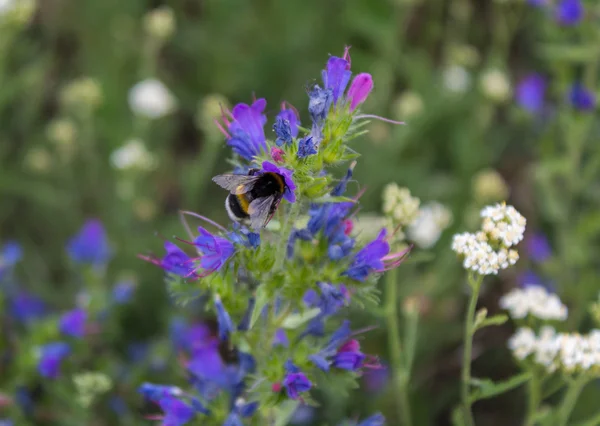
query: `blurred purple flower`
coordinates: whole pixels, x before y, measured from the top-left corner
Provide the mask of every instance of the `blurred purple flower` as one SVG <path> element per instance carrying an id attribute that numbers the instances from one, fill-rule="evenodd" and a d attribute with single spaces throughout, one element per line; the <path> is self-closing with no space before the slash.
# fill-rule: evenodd
<path id="1" fill-rule="evenodd" d="M 113 288 L 112 293 L 112 298 L 115 303 L 120 304 L 125 304 L 129 302 L 132 298 L 135 292 L 136 284 L 132 281 L 127 280 L 118 282 Z"/>
<path id="2" fill-rule="evenodd" d="M 556 20 L 561 24 L 565 26 L 571 26 L 579 24 L 583 18 L 584 14 L 584 8 L 581 0 L 559 0 L 555 12 Z"/>
<path id="3" fill-rule="evenodd" d="M 217 123 L 218 127 L 227 138 L 227 145 L 231 146 L 234 152 L 247 160 L 252 160 L 254 157 L 267 150 L 266 140 L 264 130 L 267 119 L 263 113 L 266 107 L 266 100 L 261 98 L 253 102 L 251 106 L 244 103 L 237 104 L 231 112 L 227 111 L 223 111 L 222 120 L 228 130 L 225 130 L 221 124 Z"/>
<path id="4" fill-rule="evenodd" d="M 380 368 L 369 369 L 364 372 L 363 377 L 365 387 L 368 392 L 377 392 L 382 390 L 386 386 L 389 379 L 389 368 L 385 365 L 381 365 Z"/>
<path id="5" fill-rule="evenodd" d="M 158 403 L 165 415 L 162 421 L 163 426 L 180 426 L 186 424 L 194 418 L 195 414 L 195 410 L 188 404 L 172 396 L 165 396 L 158 401 Z"/>
<path id="6" fill-rule="evenodd" d="M 278 329 L 277 329 L 274 336 L 272 345 L 273 347 L 278 346 L 282 346 L 287 348 L 289 345 L 289 340 L 286 333 L 284 329 L 280 328 Z"/>
<path id="7" fill-rule="evenodd" d="M 517 276 L 517 282 L 520 287 L 524 288 L 530 286 L 541 286 L 552 292 L 556 291 L 555 290 L 553 284 L 544 280 L 537 274 L 531 270 L 526 270 L 522 272 Z"/>
<path id="8" fill-rule="evenodd" d="M 305 374 L 300 371 L 289 359 L 285 364 L 286 373 L 284 379 L 282 383 L 286 390 L 288 397 L 294 400 L 299 399 L 301 393 L 309 391 L 312 387 L 312 383 L 308 379 Z"/>
<path id="9" fill-rule="evenodd" d="M 532 113 L 538 112 L 543 108 L 544 104 L 545 93 L 547 85 L 546 79 L 538 73 L 533 73 L 524 77 L 519 83 L 516 89 L 516 100 L 519 105 L 526 110 Z"/>
<path id="10" fill-rule="evenodd" d="M 55 342 L 44 345 L 40 349 L 40 358 L 38 364 L 38 370 L 41 375 L 46 378 L 54 379 L 58 377 L 60 373 L 60 366 L 63 359 L 70 354 L 71 350 L 70 346 L 64 342 Z"/>
<path id="11" fill-rule="evenodd" d="M 283 175 L 286 187 L 283 198 L 289 202 L 294 203 L 296 199 L 295 194 L 296 185 L 292 178 L 293 171 L 289 169 L 278 166 L 265 160 L 262 164 L 262 172 L 271 172 Z"/>
<path id="12" fill-rule="evenodd" d="M 545 6 L 548 4 L 548 0 L 527 0 L 527 3 L 532 6 L 539 7 Z"/>
<path id="13" fill-rule="evenodd" d="M 384 426 L 385 422 L 385 419 L 383 415 L 379 413 L 376 414 L 368 418 L 357 424 L 357 426 Z"/>
<path id="14" fill-rule="evenodd" d="M 595 93 L 585 87 L 580 83 L 574 83 L 570 89 L 568 97 L 571 104 L 575 109 L 582 111 L 587 111 L 594 110 L 596 106 L 596 97 Z"/>
<path id="15" fill-rule="evenodd" d="M 0 281 L 4 275 L 22 258 L 22 249 L 20 245 L 16 242 L 12 241 L 7 241 L 0 249 Z"/>
<path id="16" fill-rule="evenodd" d="M 67 247 L 68 254 L 74 263 L 85 264 L 90 264 L 96 266 L 104 265 L 108 261 L 111 256 L 111 252 L 105 230 L 102 224 L 99 220 L 92 219 L 85 222 L 79 233 L 69 240 Z"/>
<path id="17" fill-rule="evenodd" d="M 547 238 L 544 234 L 540 233 L 535 233 L 528 238 L 526 246 L 528 255 L 533 261 L 538 262 L 544 262 L 552 256 L 552 250 L 550 246 L 549 242 Z"/>
<path id="18" fill-rule="evenodd" d="M 61 333 L 67 336 L 81 338 L 85 335 L 85 328 L 87 317 L 87 312 L 83 309 L 77 308 L 62 315 L 59 322 L 59 328 Z"/>
<path id="19" fill-rule="evenodd" d="M 16 320 L 22 323 L 27 323 L 42 318 L 46 313 L 46 309 L 45 305 L 41 299 L 24 291 L 21 291 L 10 299 L 10 312 L 12 317 Z"/>
<path id="20" fill-rule="evenodd" d="M 223 305 L 219 296 L 215 295 L 214 302 L 215 306 L 217 315 L 219 339 L 223 341 L 228 339 L 230 334 L 233 330 L 234 326 L 230 316 Z"/>
<path id="21" fill-rule="evenodd" d="M 332 365 L 337 368 L 351 371 L 355 371 L 361 368 L 366 357 L 367 356 L 360 351 L 360 345 L 358 341 L 353 338 L 342 345 L 332 359 Z"/>

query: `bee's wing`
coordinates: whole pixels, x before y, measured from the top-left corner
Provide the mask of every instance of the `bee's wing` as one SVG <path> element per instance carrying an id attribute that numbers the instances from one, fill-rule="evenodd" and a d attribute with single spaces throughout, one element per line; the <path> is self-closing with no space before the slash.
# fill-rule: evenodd
<path id="1" fill-rule="evenodd" d="M 248 211 L 250 218 L 250 226 L 256 230 L 265 227 L 268 222 L 270 218 L 271 207 L 273 203 L 277 202 L 277 195 L 270 195 L 272 196 L 258 198 L 252 201 L 249 206 Z"/>
<path id="2" fill-rule="evenodd" d="M 229 191 L 233 194 L 237 194 L 237 195 L 246 193 L 250 191 L 255 183 L 259 178 L 259 176 L 253 176 L 233 174 L 222 174 L 212 178 L 213 182 L 214 182 L 223 188 Z"/>

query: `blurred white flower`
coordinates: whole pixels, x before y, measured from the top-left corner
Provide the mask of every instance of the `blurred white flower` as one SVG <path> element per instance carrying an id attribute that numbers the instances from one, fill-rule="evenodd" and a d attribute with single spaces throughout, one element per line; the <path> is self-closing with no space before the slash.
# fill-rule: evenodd
<path id="1" fill-rule="evenodd" d="M 451 222 L 452 218 L 452 214 L 446 207 L 439 203 L 435 202 L 431 202 L 421 207 L 418 215 L 415 221 L 408 227 L 407 232 L 409 238 L 421 248 L 427 249 L 432 247 L 439 239 L 443 230 L 447 228 Z"/>
<path id="2" fill-rule="evenodd" d="M 412 223 L 418 217 L 420 201 L 417 197 L 412 197 L 410 191 L 406 188 L 401 188 L 395 183 L 390 183 L 384 188 L 383 195 L 383 212 L 390 217 L 391 217 L 396 225 L 406 226 Z"/>
<path id="3" fill-rule="evenodd" d="M 7 20 L 21 25 L 26 23 L 30 20 L 34 13 L 36 8 L 36 0 L 0 0 L 0 18 L 6 18 Z"/>
<path id="4" fill-rule="evenodd" d="M 115 168 L 120 170 L 133 169 L 150 170 L 156 167 L 156 158 L 152 153 L 148 151 L 143 141 L 137 139 L 133 139 L 126 142 L 123 146 L 112 152 L 110 159 L 111 163 Z"/>
<path id="5" fill-rule="evenodd" d="M 0 0 L 0 15 L 2 15 L 11 11 L 15 6 L 18 0 Z"/>
<path id="6" fill-rule="evenodd" d="M 471 74 L 463 66 L 453 65 L 446 68 L 443 72 L 442 76 L 444 87 L 449 91 L 455 93 L 464 93 L 470 89 L 471 85 Z"/>
<path id="7" fill-rule="evenodd" d="M 146 32 L 153 37 L 160 40 L 166 40 L 172 35 L 175 30 L 175 19 L 173 11 L 170 7 L 164 6 L 148 12 L 144 18 L 144 24 Z"/>
<path id="8" fill-rule="evenodd" d="M 152 119 L 160 118 L 172 112 L 175 108 L 175 99 L 167 87 L 161 81 L 154 79 L 146 79 L 136 84 L 130 89 L 128 98 L 130 107 L 133 113 L 137 115 Z"/>
<path id="9" fill-rule="evenodd" d="M 556 320 L 565 321 L 568 315 L 568 310 L 557 295 L 553 293 L 549 293 L 543 286 L 531 285 L 524 288 L 520 288 L 514 289 L 500 298 L 499 306 L 507 310 L 512 318 L 519 319 L 525 318 L 527 314 L 543 320 Z"/>
<path id="10" fill-rule="evenodd" d="M 484 95 L 494 102 L 504 102 L 511 98 L 512 90 L 511 84 L 507 76 L 503 71 L 496 69 L 490 69 L 483 73 L 480 78 L 480 86 Z"/>
<path id="11" fill-rule="evenodd" d="M 421 97 L 418 93 L 414 92 L 404 92 L 398 97 L 394 103 L 393 108 L 393 112 L 396 119 L 405 119 L 411 117 L 417 116 L 423 111 L 424 107 L 424 103 Z"/>
<path id="12" fill-rule="evenodd" d="M 535 351 L 537 340 L 535 333 L 531 329 L 526 327 L 523 327 L 518 329 L 516 333 L 508 340 L 508 346 L 511 350 L 516 358 L 521 360 L 527 357 Z"/>

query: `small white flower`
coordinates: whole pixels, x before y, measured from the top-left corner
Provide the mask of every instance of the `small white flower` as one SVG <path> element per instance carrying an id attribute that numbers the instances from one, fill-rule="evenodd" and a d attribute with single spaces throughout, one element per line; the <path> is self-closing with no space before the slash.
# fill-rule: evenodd
<path id="1" fill-rule="evenodd" d="M 506 75 L 503 71 L 496 69 L 491 69 L 484 72 L 481 76 L 480 83 L 482 91 L 486 97 L 495 102 L 505 102 L 511 97 L 512 91 L 511 83 Z"/>
<path id="2" fill-rule="evenodd" d="M 523 327 L 518 329 L 516 333 L 509 339 L 508 344 L 509 349 L 512 351 L 515 358 L 520 359 L 524 359 L 530 355 L 535 352 L 537 341 L 535 333 L 531 329 L 526 327 Z"/>
<path id="3" fill-rule="evenodd" d="M 499 303 L 502 308 L 507 310 L 512 318 L 518 319 L 525 318 L 528 314 L 543 320 L 557 320 L 562 321 L 567 320 L 568 312 L 567 308 L 556 294 L 550 293 L 543 287 L 532 285 L 522 289 L 515 289 L 505 295 L 501 298 Z"/>
<path id="4" fill-rule="evenodd" d="M 420 247 L 425 249 L 430 248 L 437 242 L 441 235 L 442 231 L 448 227 L 452 220 L 452 214 L 446 207 L 437 202 L 433 202 L 421 207 L 418 215 L 415 221 L 408 227 L 407 231 L 408 237 Z"/>
<path id="5" fill-rule="evenodd" d="M 457 65 L 453 65 L 443 70 L 443 82 L 444 86 L 448 91 L 456 93 L 464 93 L 470 88 L 471 84 L 471 76 L 469 72 L 463 67 Z"/>
<path id="6" fill-rule="evenodd" d="M 147 79 L 136 84 L 130 90 L 128 99 L 130 107 L 134 114 L 146 117 L 146 118 L 155 119 L 163 117 L 173 111 L 175 107 L 175 100 L 172 94 L 164 84 L 158 80 L 154 79 Z"/>
<path id="7" fill-rule="evenodd" d="M 137 139 L 133 139 L 126 142 L 124 145 L 113 152 L 110 157 L 111 164 L 116 168 L 122 170 L 137 168 L 144 170 L 152 170 L 156 165 L 156 159 L 152 153 L 148 151 L 143 141 Z"/>

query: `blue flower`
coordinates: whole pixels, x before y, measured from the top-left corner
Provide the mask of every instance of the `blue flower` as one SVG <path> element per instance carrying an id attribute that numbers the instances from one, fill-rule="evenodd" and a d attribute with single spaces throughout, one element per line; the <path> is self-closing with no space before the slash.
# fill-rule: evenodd
<path id="1" fill-rule="evenodd" d="M 337 104 L 338 99 L 342 97 L 349 82 L 352 74 L 350 70 L 350 62 L 344 58 L 332 56 L 327 62 L 326 69 L 322 71 L 322 77 L 324 86 L 331 91 L 334 105 Z"/>
<path id="2" fill-rule="evenodd" d="M 289 340 L 286 333 L 284 329 L 280 328 L 278 329 L 277 329 L 274 335 L 272 346 L 274 347 L 278 346 L 289 347 Z"/>
<path id="3" fill-rule="evenodd" d="M 166 253 L 162 259 L 159 259 L 154 256 L 138 256 L 142 259 L 150 262 L 162 268 L 165 272 L 180 276 L 185 278 L 190 277 L 197 278 L 198 276 L 195 271 L 196 269 L 195 259 L 190 258 L 186 253 L 177 246 L 169 241 L 165 241 L 164 246 Z"/>
<path id="4" fill-rule="evenodd" d="M 237 223 L 233 223 L 234 231 L 228 232 L 227 236 L 230 241 L 234 243 L 245 247 L 256 248 L 260 245 L 260 234 L 249 230 L 245 227 L 241 226 Z"/>
<path id="5" fill-rule="evenodd" d="M 127 280 L 118 282 L 113 288 L 112 293 L 112 298 L 115 303 L 120 304 L 125 304 L 129 302 L 132 298 L 135 292 L 136 284 L 132 281 Z"/>
<path id="6" fill-rule="evenodd" d="M 273 128 L 277 136 L 276 141 L 276 145 L 280 146 L 291 143 L 292 139 L 291 126 L 289 121 L 280 114 L 276 118 Z"/>
<path id="7" fill-rule="evenodd" d="M 298 134 L 300 122 L 299 115 L 295 108 L 286 102 L 283 102 L 281 106 L 281 110 L 277 117 L 282 119 L 288 122 L 289 124 L 291 136 L 292 138 L 296 138 Z"/>
<path id="8" fill-rule="evenodd" d="M 385 239 L 387 230 L 383 229 L 376 239 L 357 252 L 351 264 L 344 274 L 353 279 L 359 281 L 365 281 L 372 272 L 381 272 L 385 270 L 384 257 L 388 255 L 390 250 L 390 246 Z"/>
<path id="9" fill-rule="evenodd" d="M 85 333 L 85 327 L 87 316 L 87 312 L 83 309 L 80 308 L 67 312 L 61 316 L 59 323 L 59 328 L 61 333 L 65 335 L 78 338 L 82 338 Z"/>
<path id="10" fill-rule="evenodd" d="M 297 155 L 298 158 L 304 158 L 311 155 L 317 154 L 317 150 L 312 136 L 308 136 L 303 138 L 299 141 Z"/>
<path id="11" fill-rule="evenodd" d="M 338 287 L 329 283 L 319 282 L 317 284 L 320 290 L 320 295 L 313 289 L 308 290 L 304 296 L 304 301 L 309 307 L 313 308 L 317 307 L 320 308 L 322 314 L 327 315 L 331 315 L 337 312 L 338 310 L 349 302 L 349 296 L 346 289 L 342 284 Z"/>
<path id="12" fill-rule="evenodd" d="M 333 102 L 332 89 L 322 89 L 316 84 L 309 92 L 309 103 L 308 107 L 309 113 L 313 122 L 314 123 L 320 126 L 326 118 Z"/>
<path id="13" fill-rule="evenodd" d="M 224 307 L 219 296 L 217 294 L 214 299 L 214 302 L 217 314 L 218 327 L 219 339 L 224 340 L 228 339 L 229 335 L 233 330 L 233 323 L 230 316 Z"/>
<path id="14" fill-rule="evenodd" d="M 534 233 L 531 237 L 527 239 L 527 251 L 531 259 L 536 262 L 544 262 L 552 256 L 552 250 L 550 246 L 549 242 L 547 238 L 544 234 L 540 233 Z"/>
<path id="15" fill-rule="evenodd" d="M 195 410 L 188 404 L 172 396 L 165 396 L 158 401 L 158 403 L 165 415 L 162 420 L 164 426 L 180 426 L 186 424 L 194 418 L 195 414 Z"/>
<path id="16" fill-rule="evenodd" d="M 22 257 L 22 250 L 21 246 L 17 243 L 13 241 L 9 241 L 4 244 L 0 249 L 0 280 L 7 271 L 11 270 L 14 266 Z"/>
<path id="17" fill-rule="evenodd" d="M 282 383 L 286 390 L 288 397 L 294 400 L 299 399 L 301 393 L 309 391 L 312 387 L 312 383 L 308 379 L 305 374 L 300 371 L 289 359 L 285 364 L 286 373 L 284 379 Z"/>
<path id="18" fill-rule="evenodd" d="M 227 261 L 233 254 L 235 250 L 233 243 L 227 239 L 212 234 L 204 228 L 200 227 L 198 229 L 200 235 L 194 240 L 194 244 L 203 255 L 200 260 L 200 265 L 206 272 L 211 273 L 219 270 L 224 266 Z"/>
<path id="19" fill-rule="evenodd" d="M 40 348 L 40 359 L 38 363 L 38 370 L 41 375 L 46 378 L 54 379 L 58 377 L 60 373 L 60 366 L 63 359 L 70 354 L 71 350 L 70 346 L 64 342 L 54 342 L 45 345 Z"/>
<path id="20" fill-rule="evenodd" d="M 342 345 L 332 359 L 332 365 L 337 368 L 350 371 L 355 371 L 361 368 L 366 357 L 367 356 L 360 351 L 360 345 L 358 341 L 353 338 Z"/>
<path id="21" fill-rule="evenodd" d="M 571 88 L 568 95 L 570 103 L 575 109 L 583 111 L 589 111 L 595 109 L 596 105 L 596 98 L 595 93 L 585 87 L 580 83 L 574 83 Z"/>
<path id="22" fill-rule="evenodd" d="M 296 184 L 294 182 L 292 178 L 293 171 L 289 169 L 278 166 L 265 160 L 262 164 L 262 172 L 271 172 L 279 174 L 283 176 L 284 178 L 286 188 L 283 196 L 288 202 L 293 203 L 297 200 L 294 192 L 296 188 Z"/>
<path id="23" fill-rule="evenodd" d="M 319 368 L 324 371 L 329 371 L 330 363 L 329 359 L 337 353 L 337 349 L 350 338 L 351 334 L 350 325 L 349 321 L 345 320 L 339 328 L 335 331 L 334 331 L 325 347 L 315 354 L 309 356 L 309 359 Z"/>
<path id="24" fill-rule="evenodd" d="M 90 264 L 96 266 L 104 265 L 109 259 L 111 255 L 111 251 L 108 242 L 105 230 L 102 224 L 99 220 L 92 219 L 87 221 L 80 230 L 67 244 L 67 251 L 72 260 L 76 263 L 83 264 Z"/>
<path id="25" fill-rule="evenodd" d="M 158 385 L 147 382 L 138 387 L 138 392 L 148 399 L 156 402 L 165 397 L 169 396 L 174 397 L 181 396 L 183 392 L 179 387 L 173 386 Z"/>
<path id="26" fill-rule="evenodd" d="M 576 25 L 582 21 L 584 14 L 584 9 L 581 0 L 560 0 L 556 7 L 555 15 L 558 22 L 563 25 L 567 26 L 571 26 Z"/>
<path id="27" fill-rule="evenodd" d="M 27 323 L 42 318 L 46 313 L 46 307 L 43 301 L 39 298 L 24 291 L 22 291 L 10 299 L 10 308 L 11 316 L 16 320 L 22 323 Z"/>
<path id="28" fill-rule="evenodd" d="M 357 425 L 358 426 L 384 426 L 385 424 L 385 419 L 383 415 L 379 413 L 376 414 L 364 420 Z"/>
<path id="29" fill-rule="evenodd" d="M 536 73 L 532 73 L 523 78 L 518 85 L 516 89 L 516 99 L 518 104 L 523 108 L 532 113 L 536 113 L 542 109 L 544 105 L 545 91 L 546 91 L 547 83 L 544 77 Z"/>
<path id="30" fill-rule="evenodd" d="M 242 103 L 236 105 L 233 110 L 222 117 L 223 121 L 228 128 L 229 133 L 221 127 L 220 128 L 228 139 L 227 144 L 232 147 L 233 151 L 245 159 L 250 161 L 262 152 L 266 152 L 267 146 L 264 131 L 264 126 L 267 120 L 263 113 L 266 107 L 266 103 L 265 99 L 258 99 L 250 106 L 246 104 Z"/>

